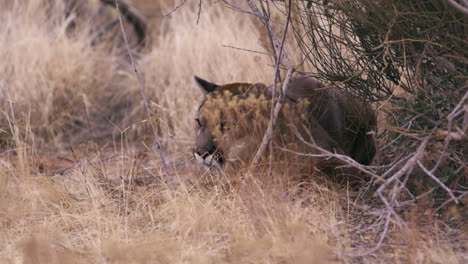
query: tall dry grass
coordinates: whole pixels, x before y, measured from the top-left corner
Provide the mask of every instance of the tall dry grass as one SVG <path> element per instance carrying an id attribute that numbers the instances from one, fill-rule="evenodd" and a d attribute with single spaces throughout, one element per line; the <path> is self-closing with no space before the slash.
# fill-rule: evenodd
<path id="1" fill-rule="evenodd" d="M 66 30 L 71 22 L 63 14 L 63 5 L 58 2 L 44 6 L 42 2 L 30 2 L 14 1 L 10 8 L 3 11 L 0 60 L 10 63 L 2 63 L 0 71 L 6 76 L 2 80 L 2 109 L 8 109 L 11 101 L 16 115 L 6 111 L 0 119 L 6 137 L 2 136 L 3 142 L 10 136 L 7 119 L 15 118 L 19 126 L 23 127 L 27 119 L 31 120 L 31 128 L 37 138 L 53 147 L 67 142 L 78 143 L 87 140 L 92 127 L 96 137 L 104 137 L 131 127 L 135 129 L 139 127 L 137 120 L 144 117 L 136 79 L 124 57 L 124 50 L 112 47 L 113 43 L 103 42 L 92 45 L 95 35 L 91 27 L 96 24 L 92 13 L 88 14 L 82 10 L 81 15 L 87 17 L 78 22 L 90 21 L 94 24 L 79 25 L 72 35 Z M 153 37 L 153 43 L 148 54 L 142 54 L 138 69 L 143 73 L 146 92 L 152 102 L 162 107 L 155 109 L 163 115 L 162 125 L 174 119 L 180 120 L 170 132 L 180 134 L 185 142 L 191 137 L 192 124 L 191 115 L 195 107 L 195 101 L 202 95 L 191 85 L 191 75 L 197 74 L 221 83 L 238 80 L 253 81 L 268 81 L 269 58 L 221 46 L 232 45 L 254 50 L 260 48 L 257 28 L 250 19 L 240 20 L 235 12 L 221 13 L 220 8 L 204 8 L 199 24 L 194 23 L 197 18 L 196 5 L 187 5 L 166 19 L 156 18 L 159 35 Z"/>
<path id="2" fill-rule="evenodd" d="M 365 216 L 359 207 L 354 207 L 359 194 L 321 180 L 294 181 L 287 169 L 274 171 L 272 178 L 261 170 L 254 175 L 245 171 L 236 175 L 211 174 L 195 168 L 178 168 L 176 162 L 189 158 L 188 151 L 193 141 L 193 116 L 202 94 L 191 84 L 191 75 L 195 74 L 218 83 L 241 81 L 270 83 L 271 77 L 271 61 L 268 57 L 221 46 L 228 45 L 261 51 L 265 43 L 257 23 L 253 19 L 204 0 L 200 23 L 196 24 L 198 3 L 189 3 L 169 17 L 156 16 L 150 20 L 155 36 L 147 53 L 136 54 L 147 94 L 159 118 L 160 134 L 168 149 L 182 151 L 181 157 L 166 151 L 170 161 L 171 183 L 159 178 L 143 185 L 128 180 L 147 175 L 161 175 L 157 159 L 146 161 L 140 166 L 141 157 L 132 155 L 126 144 L 120 144 L 116 158 L 104 160 L 102 156 L 116 154 L 115 150 L 107 150 L 102 154 L 89 144 L 85 147 L 75 144 L 92 138 L 114 143 L 109 135 L 120 135 L 139 144 L 144 131 L 141 124 L 145 117 L 138 86 L 123 51 L 109 43 L 91 45 L 90 24 L 84 24 L 72 34 L 66 32 L 67 21 L 61 12 L 60 2 L 44 6 L 44 1 L 7 1 L 9 6 L 0 11 L 0 141 L 3 145 L 0 157 L 0 263 L 330 263 L 359 261 L 371 263 L 402 262 L 462 263 L 465 257 L 459 243 L 444 243 L 446 237 L 440 234 L 440 239 L 427 239 L 426 234 L 400 234 L 400 244 L 383 250 L 387 253 L 356 260 L 338 253 L 354 251 L 362 243 L 373 244 L 372 216 Z M 73 166 L 58 173 L 44 172 L 36 166 L 35 153 L 60 150 Z M 150 10 L 166 13 L 174 6 L 174 1 L 151 2 L 142 0 L 134 2 L 146 7 L 143 12 Z M 412 248 L 411 252 L 404 250 L 409 243 Z M 73 154 L 66 148 L 70 145 L 74 150 Z M 439 226 L 435 220 L 429 227 Z"/>
<path id="3" fill-rule="evenodd" d="M 0 72 L 2 72 L 0 105 L 2 110 L 0 124 L 7 135 L 11 135 L 11 123 L 15 123 L 23 134 L 27 119 L 36 138 L 55 147 L 66 140 L 72 140 L 79 137 L 79 133 L 86 127 L 85 107 L 92 121 L 105 121 L 105 117 L 111 119 L 119 103 L 118 97 L 119 89 L 125 89 L 125 86 L 118 86 L 115 80 L 119 78 L 117 58 L 114 51 L 110 49 L 104 44 L 91 45 L 92 37 L 88 29 L 75 30 L 71 36 L 66 30 L 70 22 L 64 16 L 60 2 L 46 4 L 40 1 L 14 1 L 10 9 L 4 9 L 1 16 L 0 43 Z M 1 136 L 2 141 L 8 139 Z"/>

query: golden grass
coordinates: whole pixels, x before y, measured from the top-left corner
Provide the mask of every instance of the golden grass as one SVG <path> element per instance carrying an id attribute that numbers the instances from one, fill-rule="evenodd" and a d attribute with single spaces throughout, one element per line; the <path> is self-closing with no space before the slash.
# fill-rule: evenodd
<path id="1" fill-rule="evenodd" d="M 133 145 L 138 145 L 144 132 L 139 121 L 145 118 L 137 83 L 120 50 L 105 43 L 92 47 L 86 25 L 72 36 L 64 31 L 66 22 L 56 6 L 46 9 L 37 1 L 14 1 L 0 13 L 0 141 L 0 263 L 334 263 L 359 261 L 371 263 L 462 263 L 467 258 L 462 248 L 466 241 L 448 242 L 441 232 L 425 232 L 441 236 L 393 234 L 401 244 L 385 248 L 377 255 L 357 260 L 338 253 L 358 251 L 355 222 L 366 222 L 365 216 L 353 214 L 356 194 L 326 181 L 309 179 L 304 182 L 293 180 L 287 169 L 274 171 L 273 177 L 262 171 L 254 173 L 244 170 L 235 175 L 209 174 L 196 167 L 177 165 L 190 159 L 189 151 L 193 143 L 193 116 L 202 94 L 191 84 L 191 75 L 195 74 L 218 83 L 240 81 L 269 83 L 271 79 L 271 60 L 265 56 L 223 47 L 229 45 L 259 50 L 262 46 L 258 25 L 250 18 L 205 1 L 200 22 L 197 26 L 197 3 L 185 6 L 168 18 L 154 17 L 150 25 L 160 25 L 147 54 L 139 54 L 138 66 L 143 78 L 147 94 L 160 117 L 161 136 L 168 149 L 178 151 L 167 153 L 172 183 L 158 178 L 140 186 L 127 179 L 151 174 L 161 175 L 158 158 L 146 159 L 141 167 L 135 165 L 141 160 L 124 141 L 114 142 L 108 135 L 121 135 Z M 59 156 L 65 164 L 78 165 L 59 174 L 53 172 L 52 167 L 67 167 L 58 163 L 41 168 L 37 156 L 50 161 L 52 156 Z M 152 1 L 134 1 L 149 9 L 167 13 L 176 2 L 166 1 L 151 5 Z M 76 145 L 91 138 L 97 138 L 119 147 L 101 150 L 92 144 Z M 104 159 L 115 154 L 122 155 L 114 159 Z M 73 155 L 68 148 L 70 144 L 74 150 Z M 83 104 L 89 116 L 84 115 Z"/>
<path id="2" fill-rule="evenodd" d="M 329 190 L 311 189 L 307 195 L 298 195 L 295 190 L 271 186 L 268 191 L 252 181 L 243 191 L 189 186 L 181 183 L 176 188 L 123 186 L 110 192 L 97 182 L 96 172 L 89 167 L 79 170 L 74 170 L 65 176 L 54 177 L 14 175 L 14 170 L 8 170 L 8 165 L 3 164 L 1 169 L 8 172 L 2 174 L 1 208 L 2 212 L 2 229 L 0 241 L 3 246 L 0 256 L 4 261 L 38 263 L 60 263 L 77 261 L 98 262 L 109 260 L 113 263 L 178 263 L 182 262 L 197 263 L 309 263 L 310 259 L 315 259 L 321 263 L 334 261 L 332 249 L 344 249 L 348 240 L 336 225 L 337 203 Z M 316 205 L 305 207 L 302 203 L 310 203 Z M 292 194 L 285 195 L 286 190 Z"/>
<path id="3" fill-rule="evenodd" d="M 109 111 L 114 105 L 102 105 L 102 99 L 106 98 L 115 105 L 114 96 L 115 84 L 114 79 L 118 78 L 116 59 L 112 54 L 108 56 L 107 48 L 103 45 L 90 46 L 91 36 L 84 30 L 77 31 L 72 37 L 67 34 L 66 29 L 68 22 L 59 13 L 49 16 L 50 11 L 54 14 L 60 10 L 60 4 L 43 7 L 38 0 L 33 3 L 16 1 L 8 14 L 5 10 L 0 18 L 2 25 L 0 32 L 0 59 L 3 63 L 0 66 L 3 78 L 0 84 L 2 96 L 5 100 L 0 101 L 0 105 L 3 111 L 0 123 L 4 131 L 11 131 L 10 126 L 6 120 L 15 121 L 18 126 L 24 130 L 25 123 L 29 123 L 35 134 L 45 141 L 56 140 L 82 127 L 85 120 L 83 113 L 85 105 L 92 117 L 113 115 Z"/>

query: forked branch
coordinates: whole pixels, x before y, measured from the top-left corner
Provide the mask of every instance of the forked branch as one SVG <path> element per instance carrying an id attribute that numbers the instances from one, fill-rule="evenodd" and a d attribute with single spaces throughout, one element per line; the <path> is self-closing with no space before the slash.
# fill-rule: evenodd
<path id="1" fill-rule="evenodd" d="M 268 144 L 271 140 L 273 135 L 273 128 L 276 122 L 279 113 L 281 109 L 283 104 L 283 100 L 281 98 L 276 104 L 274 108 L 273 115 L 267 129 L 265 133 L 261 144 L 255 155 L 255 156 L 252 162 L 252 165 L 258 165 L 259 162 Z M 282 86 L 283 95 L 287 93 L 286 92 L 294 70 L 293 68 L 289 68 L 288 72 Z"/>

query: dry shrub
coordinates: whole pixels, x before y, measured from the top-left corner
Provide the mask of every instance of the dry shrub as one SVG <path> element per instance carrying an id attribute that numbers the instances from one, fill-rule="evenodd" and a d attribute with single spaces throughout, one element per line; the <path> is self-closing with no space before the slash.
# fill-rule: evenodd
<path id="1" fill-rule="evenodd" d="M 397 200 L 416 200 L 416 196 L 433 192 L 435 205 L 458 200 L 468 193 L 464 190 L 466 159 L 466 131 L 468 126 L 466 115 L 468 100 L 466 81 L 467 72 L 466 33 L 466 16 L 443 1 L 437 0 L 408 2 L 399 0 L 385 1 L 356 1 L 298 2 L 296 7 L 300 18 L 294 25 L 299 29 L 306 29 L 305 35 L 296 30 L 296 36 L 307 59 L 316 69 L 312 74 L 328 82 L 346 85 L 348 92 L 374 103 L 380 114 L 380 120 L 378 138 L 381 145 L 380 155 L 374 163 L 397 165 L 375 172 L 388 180 L 378 192 L 390 196 L 392 206 L 399 206 Z"/>

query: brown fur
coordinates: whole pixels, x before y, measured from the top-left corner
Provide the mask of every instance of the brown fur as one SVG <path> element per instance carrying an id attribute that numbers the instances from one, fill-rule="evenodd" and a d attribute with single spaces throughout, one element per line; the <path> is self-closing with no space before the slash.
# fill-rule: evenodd
<path id="1" fill-rule="evenodd" d="M 319 89 L 324 87 L 316 80 L 311 78 L 297 78 L 290 83 L 286 97 L 287 101 L 280 113 L 275 127 L 274 140 L 274 146 L 309 153 L 317 153 L 317 151 L 300 141 L 295 134 L 296 128 L 307 141 L 312 142 L 330 151 L 348 155 L 360 163 L 369 164 L 375 153 L 375 147 L 372 137 L 367 133 L 376 128 L 376 120 L 373 111 L 358 100 L 342 93 L 335 88 Z M 236 162 L 246 163 L 250 161 L 258 148 L 270 119 L 270 109 L 271 88 L 263 84 L 234 83 L 220 86 L 207 82 L 196 77 L 196 82 L 206 91 L 206 96 L 199 109 L 196 121 L 200 123 L 197 132 L 196 153 L 203 157 L 212 154 L 223 162 L 231 163 Z M 336 163 L 324 160 L 315 160 L 318 167 L 325 170 L 333 169 Z"/>

